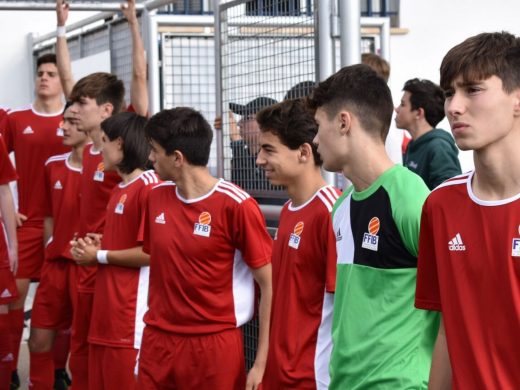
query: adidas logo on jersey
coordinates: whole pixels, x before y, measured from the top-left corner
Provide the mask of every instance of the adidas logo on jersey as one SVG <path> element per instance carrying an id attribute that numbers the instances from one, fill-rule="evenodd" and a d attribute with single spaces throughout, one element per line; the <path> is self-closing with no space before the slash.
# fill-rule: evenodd
<path id="1" fill-rule="evenodd" d="M 339 228 L 336 234 L 336 241 L 341 241 L 342 239 L 342 237 L 340 229 Z"/>
<path id="2" fill-rule="evenodd" d="M 1 293 L 0 298 L 8 298 L 12 297 L 12 295 L 8 289 L 7 288 Z"/>
<path id="3" fill-rule="evenodd" d="M 22 134 L 34 134 L 34 133 L 33 129 L 29 126 L 27 127 L 23 130 Z"/>
<path id="4" fill-rule="evenodd" d="M 165 224 L 165 218 L 164 213 L 162 213 L 155 218 L 155 223 L 161 224 Z"/>
<path id="5" fill-rule="evenodd" d="M 8 353 L 8 354 L 4 356 L 1 360 L 3 362 L 12 362 L 14 361 L 14 357 L 13 353 Z"/>
<path id="6" fill-rule="evenodd" d="M 61 182 L 58 180 L 57 180 L 54 186 L 54 189 L 58 189 L 59 190 L 63 188 Z"/>
<path id="7" fill-rule="evenodd" d="M 459 233 L 457 233 L 455 237 L 451 240 L 449 242 L 449 250 L 452 251 L 464 251 L 467 249 L 466 248 Z"/>

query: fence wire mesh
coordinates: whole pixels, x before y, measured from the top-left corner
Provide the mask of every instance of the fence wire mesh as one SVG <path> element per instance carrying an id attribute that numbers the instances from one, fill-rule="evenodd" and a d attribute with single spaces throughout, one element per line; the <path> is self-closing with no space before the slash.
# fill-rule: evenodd
<path id="1" fill-rule="evenodd" d="M 259 110 L 285 98 L 297 98 L 306 96 L 316 79 L 315 36 L 314 21 L 311 1 L 281 1 L 273 8 L 274 2 L 256 2 L 252 9 L 250 1 L 241 1 L 219 7 L 220 16 L 221 84 L 222 107 L 223 163 L 225 176 L 248 191 L 263 204 L 282 204 L 285 200 L 286 194 L 281 188 L 270 186 L 262 171 L 256 167 L 255 160 L 259 147 L 258 142 L 259 130 L 254 117 Z M 256 352 L 258 340 L 258 318 L 243 326 L 245 355 L 247 369 L 252 366 Z"/>
<path id="2" fill-rule="evenodd" d="M 221 7 L 220 13 L 221 23 L 221 56 L 223 131 L 223 153 L 224 175 L 256 197 L 262 203 L 283 203 L 286 194 L 281 188 L 270 186 L 262 170 L 256 167 L 255 160 L 259 148 L 258 141 L 259 130 L 254 117 L 259 110 L 286 98 L 292 88 L 298 85 L 290 94 L 292 98 L 304 96 L 309 87 L 316 79 L 315 47 L 314 43 L 315 35 L 311 1 L 288 1 L 278 2 L 274 8 L 272 2 L 256 2 L 254 10 L 249 0 Z"/>

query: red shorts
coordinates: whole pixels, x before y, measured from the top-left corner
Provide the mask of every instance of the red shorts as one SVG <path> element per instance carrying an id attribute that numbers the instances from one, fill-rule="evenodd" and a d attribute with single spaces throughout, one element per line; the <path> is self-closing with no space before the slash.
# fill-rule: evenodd
<path id="1" fill-rule="evenodd" d="M 77 287 L 76 273 L 78 266 L 70 260 L 66 259 L 57 259 L 59 260 L 45 261 L 42 268 L 40 283 L 37 289 L 33 305 L 31 319 L 31 326 L 37 328 L 61 330 L 70 328 L 72 323 L 72 315 L 76 303 Z"/>
<path id="2" fill-rule="evenodd" d="M 118 389 L 131 390 L 138 389 L 134 372 L 138 350 L 131 348 L 120 348 L 91 344 L 89 345 L 89 362 L 88 366 L 89 382 L 89 389 L 104 390 Z"/>
<path id="3" fill-rule="evenodd" d="M 14 276 L 11 271 L 9 265 L 0 266 L 0 305 L 4 305 L 14 301 L 18 299 L 18 292 Z"/>
<path id="4" fill-rule="evenodd" d="M 142 344 L 138 359 L 138 386 L 139 390 L 158 389 L 173 389 L 178 390 L 189 389 L 244 390 L 246 379 L 242 333 L 239 328 L 212 334 L 196 336 L 179 335 L 166 332 L 146 326 L 144 332 Z"/>
<path id="5" fill-rule="evenodd" d="M 82 266 L 78 268 L 78 291 L 82 293 L 88 293 L 93 294 L 95 290 L 95 280 L 98 266 L 97 265 L 93 266 Z"/>
<path id="6" fill-rule="evenodd" d="M 44 258 L 43 229 L 43 223 L 40 225 L 23 225 L 17 229 L 17 234 L 19 253 L 18 257 L 19 261 L 19 267 L 16 275 L 16 279 L 39 279 L 41 270 L 43 264 Z"/>

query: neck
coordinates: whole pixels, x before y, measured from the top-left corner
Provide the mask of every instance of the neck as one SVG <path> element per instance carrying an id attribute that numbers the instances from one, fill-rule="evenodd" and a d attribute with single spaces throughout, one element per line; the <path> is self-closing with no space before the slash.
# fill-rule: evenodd
<path id="1" fill-rule="evenodd" d="M 520 130 L 518 134 L 513 134 L 500 140 L 499 142 L 488 146 L 486 148 L 474 151 L 474 155 L 475 173 L 472 188 L 477 197 L 484 200 L 500 200 L 509 198 L 514 196 L 520 192 L 520 155 L 517 150 L 517 146 L 520 142 Z"/>
<path id="2" fill-rule="evenodd" d="M 309 201 L 319 189 L 327 184 L 321 175 L 320 168 L 313 165 L 313 167 L 303 174 L 298 176 L 292 183 L 287 185 L 287 192 L 291 201 L 293 206 L 297 207 L 302 205 Z"/>
<path id="3" fill-rule="evenodd" d="M 384 144 L 376 144 L 369 142 L 359 144 L 359 147 L 353 148 L 353 155 L 342 169 L 344 176 L 352 182 L 356 191 L 363 191 L 369 187 L 386 171 L 395 165 L 387 155 Z"/>
<path id="4" fill-rule="evenodd" d="M 102 146 L 101 133 L 101 129 L 102 128 L 98 127 L 88 132 L 88 134 L 91 139 L 92 140 L 95 151 L 100 151 Z"/>
<path id="5" fill-rule="evenodd" d="M 33 104 L 33 108 L 38 112 L 40 112 L 48 114 L 57 113 L 63 110 L 63 104 L 60 96 L 56 97 L 48 98 L 37 97 Z"/>
<path id="6" fill-rule="evenodd" d="M 82 168 L 83 152 L 85 145 L 86 144 L 80 144 L 82 145 L 73 146 L 72 149 L 71 154 L 69 158 L 69 163 L 73 166 L 77 168 Z"/>
<path id="7" fill-rule="evenodd" d="M 141 169 L 136 169 L 130 173 L 124 173 L 117 169 L 117 172 L 118 174 L 121 178 L 123 183 L 126 184 L 130 182 L 135 179 L 143 173 L 143 170 Z"/>
<path id="8" fill-rule="evenodd" d="M 195 199 L 205 195 L 211 191 L 218 181 L 219 180 L 211 175 L 206 167 L 190 166 L 185 166 L 179 176 L 175 178 L 175 183 L 181 196 L 186 199 Z"/>
<path id="9" fill-rule="evenodd" d="M 415 126 L 411 129 L 409 131 L 411 135 L 413 140 L 417 139 L 421 136 L 430 131 L 434 128 L 425 121 L 418 121 Z"/>

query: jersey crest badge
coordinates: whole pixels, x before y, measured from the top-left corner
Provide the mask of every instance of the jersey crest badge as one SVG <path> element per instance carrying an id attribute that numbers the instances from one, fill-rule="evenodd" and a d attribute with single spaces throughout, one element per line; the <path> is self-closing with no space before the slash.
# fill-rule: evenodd
<path id="1" fill-rule="evenodd" d="M 123 214 L 124 212 L 124 204 L 127 198 L 127 194 L 123 194 L 120 198 L 115 208 L 115 213 L 118 214 Z"/>
<path id="2" fill-rule="evenodd" d="M 211 217 L 210 213 L 205 211 L 200 214 L 198 222 L 194 224 L 194 229 L 193 234 L 205 237 L 209 237 L 211 232 L 211 228 L 210 224 L 211 222 Z"/>
<path id="3" fill-rule="evenodd" d="M 295 225 L 293 232 L 290 236 L 288 245 L 292 248 L 297 249 L 299 248 L 299 245 L 301 241 L 301 235 L 303 231 L 304 227 L 304 223 L 301 221 Z"/>
<path id="4" fill-rule="evenodd" d="M 512 257 L 520 257 L 520 238 L 513 238 L 512 241 Z"/>
<path id="5" fill-rule="evenodd" d="M 27 127 L 23 130 L 22 134 L 34 134 L 34 133 L 33 129 L 29 126 Z"/>
<path id="6" fill-rule="evenodd" d="M 58 127 L 56 133 L 57 136 L 62 137 L 64 136 L 64 133 L 62 128 L 60 127 Z"/>
<path id="7" fill-rule="evenodd" d="M 363 238 L 362 247 L 366 249 L 374 251 L 378 251 L 378 243 L 379 237 L 377 234 L 380 228 L 380 221 L 378 217 L 374 217 L 369 221 L 368 228 L 368 232 L 364 232 Z"/>
<path id="8" fill-rule="evenodd" d="M 97 168 L 94 174 L 93 180 L 95 181 L 102 182 L 104 181 L 104 163 L 102 162 L 100 163 L 99 163 Z"/>
<path id="9" fill-rule="evenodd" d="M 54 189 L 59 190 L 63 189 L 62 185 L 60 181 L 61 180 L 57 180 L 54 185 Z"/>

